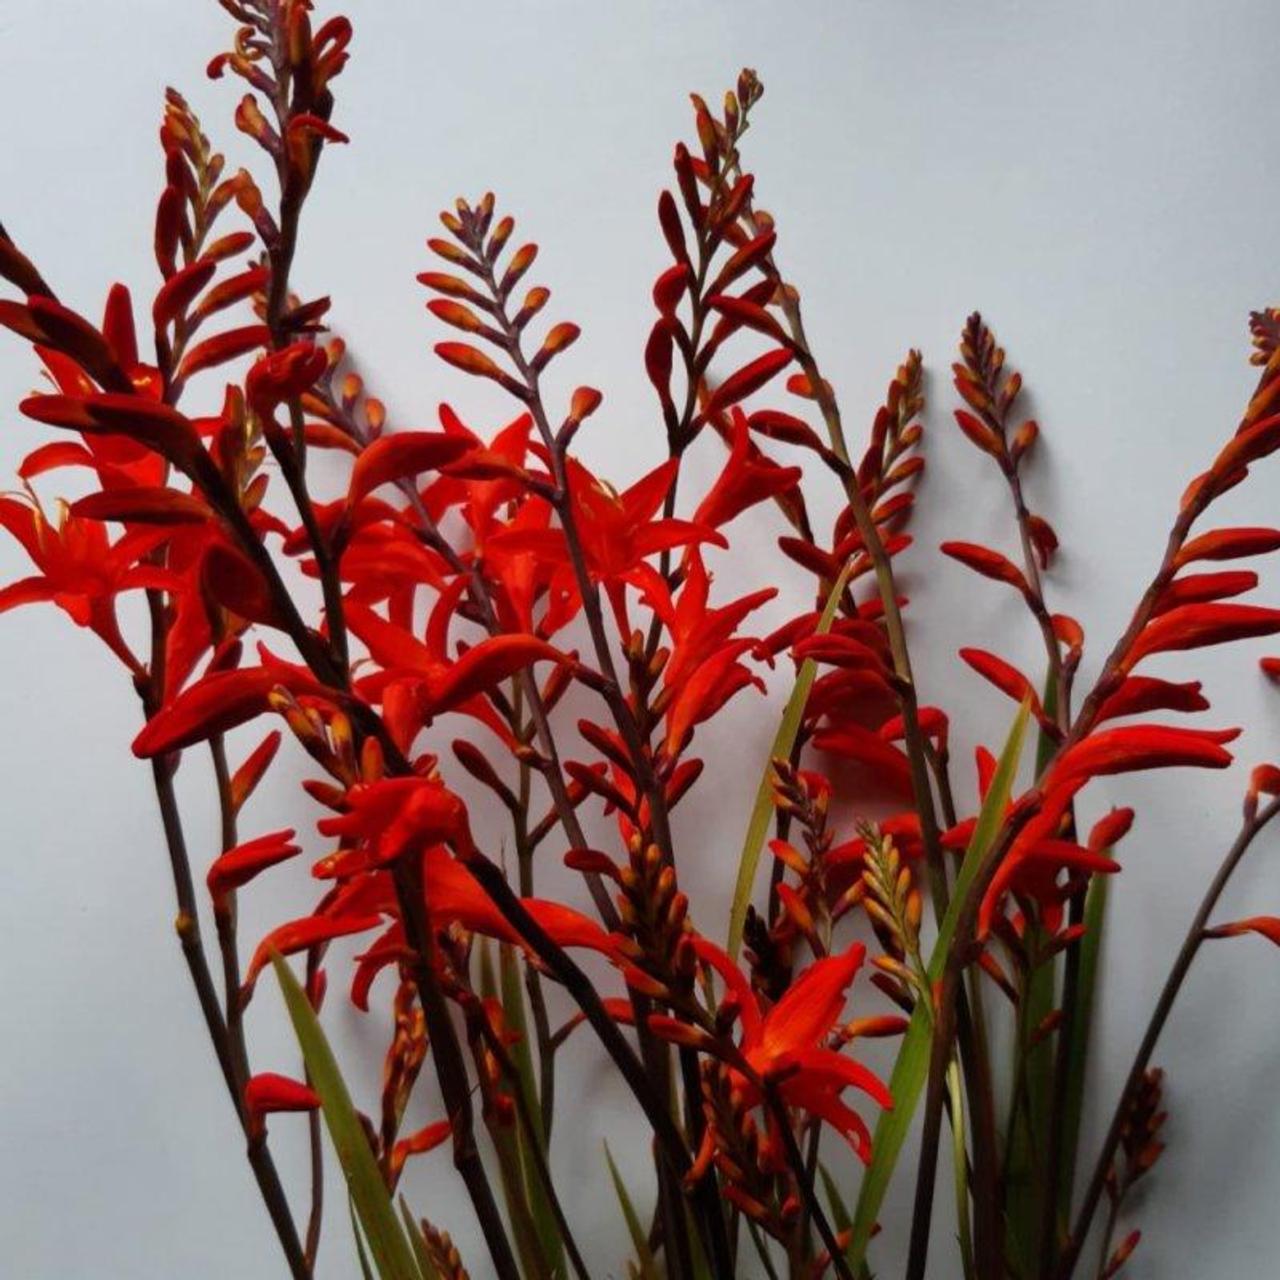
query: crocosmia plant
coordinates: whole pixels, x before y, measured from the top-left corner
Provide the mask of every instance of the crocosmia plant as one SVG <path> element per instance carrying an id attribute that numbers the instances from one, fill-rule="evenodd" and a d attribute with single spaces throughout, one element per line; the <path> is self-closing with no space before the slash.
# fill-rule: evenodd
<path id="1" fill-rule="evenodd" d="M 328 299 L 291 271 L 311 189 L 345 136 L 338 90 L 353 29 L 302 0 L 221 0 L 236 25 L 208 73 L 237 87 L 233 119 L 253 167 L 232 168 L 177 91 L 164 100 L 152 282 L 99 299 L 59 297 L 13 233 L 0 235 L 0 325 L 30 347 L 41 381 L 20 406 L 34 441 L 0 513 L 31 572 L 0 590 L 0 611 L 52 604 L 109 649 L 138 696 L 139 720 L 119 733 L 151 776 L 177 902 L 177 942 L 279 1251 L 259 1273 L 311 1277 L 322 1241 L 323 1167 L 327 1141 L 346 1175 L 357 1248 L 341 1271 L 387 1280 L 588 1278 L 579 1241 L 614 1232 L 614 1273 L 654 1279 L 925 1275 L 1022 1280 L 1117 1276 L 1140 1245 L 1130 1194 L 1163 1153 L 1159 1036 L 1190 967 L 1207 941 L 1250 933 L 1280 944 L 1280 918 L 1222 919 L 1216 904 L 1233 871 L 1280 809 L 1280 767 L 1254 768 L 1239 830 L 1190 925 L 1119 1096 L 1084 1091 L 1108 883 L 1124 861 L 1134 810 L 1099 807 L 1090 784 L 1104 774 L 1225 768 L 1238 730 L 1197 719 L 1210 706 L 1199 682 L 1149 674 L 1151 657 L 1280 632 L 1280 610 L 1245 600 L 1259 579 L 1236 562 L 1280 549 L 1278 529 L 1218 526 L 1214 505 L 1280 446 L 1280 311 L 1251 318 L 1257 393 L 1205 454 L 1172 511 L 1166 549 L 1087 688 L 1077 684 L 1086 629 L 1051 600 L 1056 533 L 1023 495 L 1039 432 L 988 320 L 974 313 L 960 329 L 948 409 L 974 449 L 965 485 L 1008 509 L 1003 550 L 957 540 L 941 548 L 979 592 L 1015 592 L 1043 658 L 1026 672 L 995 652 L 959 647 L 959 658 L 1009 709 L 1007 738 L 977 744 L 912 673 L 910 612 L 898 581 L 923 458 L 923 360 L 908 350 L 868 422 L 850 423 L 819 362 L 744 140 L 763 87 L 748 69 L 717 105 L 698 96 L 654 212 L 669 263 L 655 281 L 644 360 L 653 399 L 625 416 L 649 423 L 666 459 L 638 479 L 597 476 L 577 453 L 580 436 L 611 416 L 600 389 L 548 393 L 543 374 L 573 366 L 579 325 L 559 317 L 536 271 L 537 250 L 491 193 L 457 201 L 428 234 L 417 270 L 436 356 L 509 397 L 506 420 L 483 424 L 461 404 L 427 427 L 395 423 L 355 370 Z M 790 690 L 752 809 L 680 839 L 672 816 L 692 789 L 723 785 L 699 744 L 709 721 L 767 688 Z M 562 1058 L 582 1053 L 609 1063 L 652 1132 L 652 1177 L 628 1186 L 595 1137 L 563 1121 Z M 462 1258 L 444 1223 L 399 1188 L 410 1161 L 465 1187 L 483 1244 Z M 237 904 L 286 861 L 307 858 L 313 889 L 263 936 L 237 937 Z M 552 1176 L 555 1145 L 576 1143 L 617 1189 L 616 1220 L 582 1222 Z M 393 1030 L 378 1074 L 340 1064 L 321 1027 L 332 1002 L 347 1001 Z M 221 851 L 211 861 L 189 854 L 174 773 L 210 765 L 221 816 Z M 288 756 L 309 766 L 291 829 L 264 830 L 253 805 Z M 301 1051 L 292 1062 L 267 1061 L 246 1036 L 246 1010 L 263 997 L 290 1017 Z M 788 527 L 773 557 L 717 576 L 736 533 L 765 507 Z M 310 1125 L 312 1185 L 286 1186 L 272 1158 L 272 1130 Z M 905 1256 L 878 1251 L 877 1218 L 894 1181 L 915 1191 Z M 734 894 L 728 922 L 684 892 L 688 859 L 718 868 Z M 953 751 L 977 754 L 977 791 L 952 784 Z M 955 1233 L 933 1227 L 935 1195 L 954 1196 Z M 778 617 L 783 578 L 802 587 L 803 610 Z"/>

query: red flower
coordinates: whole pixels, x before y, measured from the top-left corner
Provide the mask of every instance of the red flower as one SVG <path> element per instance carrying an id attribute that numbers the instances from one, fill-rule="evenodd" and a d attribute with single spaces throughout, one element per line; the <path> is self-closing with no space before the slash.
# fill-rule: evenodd
<path id="1" fill-rule="evenodd" d="M 265 1115 L 270 1113 L 308 1111 L 317 1109 L 320 1105 L 320 1098 L 311 1088 L 299 1081 L 273 1073 L 261 1073 L 249 1079 L 244 1088 L 245 1109 L 249 1118 L 251 1130 L 261 1131 Z"/>
<path id="2" fill-rule="evenodd" d="M 356 785 L 346 792 L 344 813 L 320 821 L 317 828 L 323 835 L 341 838 L 345 851 L 325 861 L 323 875 L 336 875 L 383 866 L 411 852 L 421 852 L 430 846 L 448 842 L 466 857 L 474 851 L 466 809 L 461 800 L 438 781 L 417 777 L 395 777 Z"/>
<path id="3" fill-rule="evenodd" d="M 293 843 L 294 830 L 288 829 L 271 833 L 238 845 L 222 853 L 212 865 L 207 876 L 207 884 L 217 908 L 226 901 L 227 894 L 247 884 L 262 871 L 300 853 L 300 847 Z"/>
<path id="4" fill-rule="evenodd" d="M 722 536 L 703 524 L 658 516 L 676 475 L 678 463 L 672 458 L 619 494 L 601 481 L 572 457 L 567 462 L 569 496 L 574 524 L 579 536 L 588 572 L 594 581 L 624 580 L 645 558 L 665 550 L 702 542 L 728 546 Z M 511 531 L 495 535 L 489 545 L 508 551 L 528 550 L 548 561 L 569 565 L 569 550 L 562 530 L 550 529 L 540 532 Z"/>
<path id="5" fill-rule="evenodd" d="M 870 1159 L 870 1132 L 864 1120 L 839 1097 L 847 1087 L 858 1088 L 885 1109 L 893 1106 L 892 1096 L 874 1074 L 860 1064 L 824 1045 L 844 1010 L 846 992 L 865 956 L 865 947 L 855 942 L 843 954 L 821 958 L 809 966 L 770 1010 L 763 1013 L 751 984 L 724 951 L 705 939 L 694 938 L 694 946 L 701 959 L 721 974 L 742 1022 L 742 1038 L 737 1049 L 760 1081 L 775 1084 L 782 1099 L 835 1127 L 865 1163 Z M 759 1105 L 764 1099 L 754 1079 L 735 1071 L 735 1086 L 748 1105 Z M 686 1025 L 659 1015 L 650 1019 L 656 1033 L 677 1039 L 688 1031 Z"/>
<path id="6" fill-rule="evenodd" d="M 747 417 L 736 407 L 732 414 L 731 451 L 721 474 L 696 509 L 693 518 L 695 524 L 708 529 L 721 528 L 753 505 L 794 491 L 803 473 L 799 467 L 783 467 L 766 457 L 751 440 Z M 717 394 L 729 388 L 727 381 Z"/>
<path id="7" fill-rule="evenodd" d="M 174 585 L 174 575 L 160 567 L 145 562 L 145 557 L 169 536 L 164 529 L 135 530 L 110 543 L 104 523 L 74 515 L 60 503 L 58 523 L 50 523 L 38 505 L 0 496 L 0 522 L 24 548 L 39 572 L 0 590 L 0 612 L 31 603 L 50 602 L 59 606 L 79 625 L 91 629 L 134 671 L 139 667 L 119 631 L 115 606 L 116 597 L 127 590 L 168 589 Z"/>

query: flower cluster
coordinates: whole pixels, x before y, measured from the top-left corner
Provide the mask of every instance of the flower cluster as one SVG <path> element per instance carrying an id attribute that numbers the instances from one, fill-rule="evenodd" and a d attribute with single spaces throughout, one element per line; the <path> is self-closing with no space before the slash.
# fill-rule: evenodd
<path id="1" fill-rule="evenodd" d="M 752 1246 L 768 1273 L 859 1275 L 907 1125 L 923 1100 L 924 1136 L 907 1276 L 924 1269 L 940 1129 L 946 1119 L 955 1149 L 961 1266 L 965 1276 L 1069 1277 L 1104 1192 L 1114 1226 L 1128 1189 L 1159 1155 L 1160 1081 L 1146 1043 L 1089 1186 L 1074 1194 L 1084 1058 L 1105 883 L 1134 810 L 1086 814 L 1094 778 L 1170 767 L 1225 768 L 1238 730 L 1168 722 L 1209 708 L 1200 684 L 1138 672 L 1155 655 L 1280 633 L 1280 610 L 1239 601 L 1259 583 L 1253 570 L 1208 567 L 1280 550 L 1278 529 L 1199 527 L 1216 500 L 1280 445 L 1280 367 L 1274 312 L 1253 319 L 1260 383 L 1240 425 L 1183 495 L 1162 561 L 1090 688 L 1077 694 L 1085 630 L 1046 599 L 1057 536 L 1022 491 L 1041 430 L 1020 412 L 1021 379 L 979 315 L 960 334 L 955 420 L 1008 489 L 1015 553 L 951 540 L 941 550 L 967 570 L 1018 592 L 1045 647 L 1042 673 L 965 644 L 959 658 L 1018 709 L 1003 753 L 977 746 L 977 794 L 956 793 L 949 765 L 958 727 L 915 681 L 897 576 L 923 462 L 924 362 L 909 351 L 856 447 L 804 330 L 799 291 L 781 272 L 779 234 L 740 152 L 762 85 L 745 70 L 718 112 L 694 96 L 695 141 L 678 144 L 656 219 L 671 263 L 657 276 L 644 358 L 663 461 L 624 488 L 589 470 L 574 448 L 589 419 L 609 417 L 602 392 L 583 384 L 559 402 L 542 385 L 549 364 L 570 361 L 578 325 L 544 319 L 552 294 L 530 276 L 538 255 L 489 193 L 445 211 L 421 275 L 442 362 L 508 393 L 512 420 L 485 430 L 444 405 L 434 429 L 403 429 L 363 384 L 321 298 L 299 298 L 292 273 L 301 215 L 328 148 L 348 140 L 331 122 L 352 28 L 342 17 L 315 24 L 308 0 L 222 0 L 239 29 L 208 71 L 245 82 L 234 123 L 266 155 L 276 194 L 225 164 L 182 97 L 168 93 L 161 132 L 166 174 L 153 225 L 157 278 L 140 305 L 118 284 L 95 322 L 58 296 L 10 238 L 0 234 L 0 325 L 31 345 L 47 380 L 20 411 L 55 432 L 23 461 L 20 493 L 0 499 L 0 522 L 30 558 L 34 572 L 0 591 L 0 610 L 52 602 L 109 647 L 138 691 L 144 722 L 132 750 L 151 765 L 179 901 L 179 937 L 254 1170 L 293 1277 L 312 1275 L 320 1236 L 319 1185 L 303 1228 L 270 1158 L 269 1127 L 276 1112 L 341 1112 L 313 1056 L 304 1080 L 254 1064 L 243 1017 L 271 965 L 294 956 L 311 1011 L 322 1010 L 335 939 L 357 940 L 349 1000 L 392 1010 L 379 1104 L 340 1153 L 350 1179 L 370 1156 L 386 1198 L 410 1161 L 449 1141 L 499 1277 L 586 1274 L 548 1168 L 558 1055 L 577 1026 L 590 1026 L 654 1129 L 656 1212 L 647 1232 L 623 1194 L 639 1275 L 739 1275 Z M 782 671 L 796 677 L 748 832 L 727 944 L 680 883 L 688 843 L 672 816 L 708 771 L 699 732 Z M 764 508 L 785 527 L 775 568 L 803 578 L 807 607 L 782 617 L 768 580 L 735 598 L 721 586 L 735 522 Z M 313 896 L 238 959 L 236 897 L 313 845 Z M 222 812 L 221 849 L 193 869 L 171 779 L 183 753 L 210 753 Z M 312 763 L 297 830 L 250 831 L 246 808 L 288 741 Z M 449 1234 L 406 1216 L 412 1271 L 403 1271 L 363 1200 L 361 1224 L 382 1275 L 467 1275 Z M 994 995 L 1015 1026 L 1016 1059 L 1004 1135 L 983 1004 Z M 1211 924 L 1221 876 L 1193 927 L 1154 1031 L 1203 939 L 1252 932 L 1280 941 L 1274 918 Z M 1280 770 L 1256 769 L 1226 875 L 1280 806 Z M 868 1171 L 847 1189 L 826 1173 L 819 1146 L 829 1130 L 849 1144 Z M 405 1120 L 421 1073 L 434 1071 L 445 1113 L 412 1130 Z M 314 494 L 307 463 L 317 450 L 350 462 L 336 497 Z M 583 882 L 576 905 L 538 895 L 548 861 L 563 861 Z M 89 478 L 86 496 L 50 506 L 38 492 L 68 468 Z M 901 1042 L 887 1082 L 858 1059 L 868 1037 Z M 117 598 L 140 592 L 148 626 L 122 624 Z M 692 492 L 690 456 L 715 456 L 712 483 Z M 1112 1248 L 1108 1229 L 1103 1274 L 1120 1271 L 1138 1236 Z M 554 984 L 577 1011 L 557 1030 L 547 1004 Z M 1036 765 L 1019 770 L 1028 720 L 1040 735 Z M 816 493 L 837 495 L 834 518 L 814 522 Z M 193 386 L 220 409 L 204 416 L 188 407 Z"/>

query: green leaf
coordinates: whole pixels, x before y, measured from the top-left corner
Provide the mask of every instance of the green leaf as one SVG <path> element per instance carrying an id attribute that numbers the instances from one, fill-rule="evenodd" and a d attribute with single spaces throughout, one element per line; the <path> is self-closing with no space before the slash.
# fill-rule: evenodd
<path id="1" fill-rule="evenodd" d="M 852 1230 L 853 1219 L 834 1179 L 824 1162 L 819 1161 L 818 1171 L 828 1203 L 832 1223 L 838 1235 Z M 862 1280 L 867 1280 L 869 1273 L 864 1262 L 859 1269 L 853 1263 L 850 1246 L 846 1248 L 846 1259 Z"/>
<path id="2" fill-rule="evenodd" d="M 374 1280 L 371 1270 L 364 1242 L 363 1235 L 357 1216 L 353 1197 L 348 1193 L 348 1205 L 353 1237 L 355 1244 L 362 1280 Z"/>
<path id="3" fill-rule="evenodd" d="M 381 1280 L 421 1280 L 412 1252 L 400 1228 L 384 1182 L 326 1036 L 305 993 L 291 969 L 278 954 L 272 954 L 272 961 L 301 1050 L 311 1083 L 321 1102 L 322 1112 L 348 1186 L 350 1198 Z"/>
<path id="4" fill-rule="evenodd" d="M 441 1280 L 440 1273 L 431 1256 L 419 1224 L 415 1220 L 404 1196 L 402 1194 L 399 1198 L 399 1207 L 402 1220 L 416 1260 L 424 1280 Z"/>
<path id="5" fill-rule="evenodd" d="M 1080 948 L 1076 1010 L 1066 1064 L 1067 1080 L 1062 1131 L 1062 1170 L 1059 1183 L 1059 1216 L 1069 1221 L 1078 1150 L 1096 981 L 1111 876 L 1095 875 L 1088 887 L 1083 922 L 1086 931 L 1078 944 Z"/>
<path id="6" fill-rule="evenodd" d="M 773 760 L 789 757 L 801 724 L 804 709 L 816 676 L 816 663 L 806 659 L 801 666 L 766 761 L 744 839 L 731 909 L 727 945 L 729 955 L 736 959 L 741 944 L 744 925 L 753 890 L 757 870 L 773 812 Z M 850 563 L 844 567 L 829 593 L 814 633 L 821 636 L 830 630 L 851 569 Z"/>
<path id="7" fill-rule="evenodd" d="M 919 1005 L 912 1017 L 897 1056 L 889 1084 L 895 1107 L 881 1113 L 874 1132 L 871 1164 L 866 1170 L 855 1210 L 849 1260 L 855 1270 L 864 1263 L 867 1246 L 927 1077 L 932 1044 L 930 1011 Z M 1022 753 L 1029 712 L 1025 703 L 1017 714 L 1004 747 L 954 887 L 949 910 L 943 920 L 927 967 L 931 981 L 941 977 L 959 916 L 986 855 L 1001 828 Z"/>
<path id="8" fill-rule="evenodd" d="M 1058 960 L 1056 956 L 1034 967 L 1026 984 L 1019 1033 L 1013 1038 L 1013 1081 L 1017 1082 L 1019 1072 L 1025 1073 L 1026 1107 L 1019 1106 L 1013 1113 L 1010 1133 L 1006 1137 L 1008 1154 L 1006 1180 L 1007 1190 L 1006 1217 L 1009 1250 L 1016 1274 L 1031 1276 L 1038 1266 L 1037 1246 L 1042 1217 L 1041 1196 L 1037 1195 L 1034 1153 L 1047 1150 L 1053 1089 L 1054 1038 L 1046 1037 L 1033 1047 L 1028 1047 L 1028 1039 L 1057 1006 Z M 1037 737 L 1036 776 L 1040 777 L 1056 752 L 1057 744 L 1042 728 Z M 1048 718 L 1056 715 L 1058 688 L 1051 676 L 1046 676 L 1041 703 Z M 1028 930 L 1027 945 L 1029 953 L 1041 952 L 1049 940 L 1039 926 L 1032 924 Z"/>
<path id="9" fill-rule="evenodd" d="M 613 1159 L 607 1141 L 603 1145 L 611 1178 L 637 1258 L 641 1276 L 646 1280 L 658 1280 L 660 1273 L 648 1244 L 647 1235 L 637 1214 L 628 1192 Z"/>
<path id="10" fill-rule="evenodd" d="M 504 1200 L 523 1274 L 539 1280 L 548 1280 L 551 1271 L 530 1211 L 529 1190 L 525 1183 L 524 1160 L 521 1129 L 518 1123 L 511 1127 L 491 1124 L 487 1126 L 498 1162 Z M 482 939 L 478 948 L 480 969 L 479 992 L 486 999 L 499 1000 L 499 989 L 488 939 Z"/>
<path id="11" fill-rule="evenodd" d="M 530 1125 L 536 1130 L 532 1140 L 537 1141 L 545 1158 L 547 1151 L 545 1135 L 542 1131 L 541 1109 L 535 1076 L 518 954 L 512 946 L 504 943 L 499 946 L 499 974 L 504 1015 L 508 1029 L 519 1037 L 511 1048 L 511 1055 L 517 1070 L 518 1084 Z M 564 1244 L 534 1154 L 530 1148 L 530 1136 L 521 1128 L 520 1153 L 529 1209 L 542 1249 L 554 1275 L 565 1275 Z"/>

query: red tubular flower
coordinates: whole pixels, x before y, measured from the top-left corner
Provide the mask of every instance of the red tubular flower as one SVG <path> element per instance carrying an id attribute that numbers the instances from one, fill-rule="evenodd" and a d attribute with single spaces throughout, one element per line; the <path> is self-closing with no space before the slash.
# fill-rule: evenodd
<path id="1" fill-rule="evenodd" d="M 761 355 L 727 377 L 712 393 L 707 403 L 705 412 L 708 417 L 736 405 L 762 387 L 791 362 L 795 353 L 787 348 L 778 348 Z M 742 416 L 739 409 L 735 414 L 735 419 Z M 745 431 L 745 418 L 742 425 Z"/>
<path id="2" fill-rule="evenodd" d="M 390 1172 L 393 1180 L 398 1177 L 409 1157 L 430 1152 L 448 1140 L 452 1133 L 452 1125 L 447 1119 L 428 1124 L 405 1138 L 395 1141 L 390 1158 Z"/>
<path id="3" fill-rule="evenodd" d="M 1026 702 L 1037 720 L 1043 725 L 1048 721 L 1039 697 L 1029 679 L 1014 667 L 997 656 L 980 649 L 964 648 L 959 651 L 959 656 L 974 670 L 1007 695 L 1019 703 Z"/>
<path id="4" fill-rule="evenodd" d="M 1175 565 L 1179 569 L 1192 562 L 1227 560 L 1268 553 L 1280 549 L 1280 530 L 1262 527 L 1217 529 L 1189 540 L 1176 555 Z"/>
<path id="5" fill-rule="evenodd" d="M 300 853 L 300 847 L 292 842 L 296 833 L 292 828 L 274 832 L 240 844 L 221 854 L 211 866 L 207 876 L 207 884 L 216 908 L 224 904 L 229 893 L 244 886 L 262 871 Z"/>
<path id="6" fill-rule="evenodd" d="M 1151 677 L 1127 676 L 1115 691 L 1105 700 L 1098 711 L 1097 720 L 1102 721 L 1159 710 L 1194 712 L 1209 709 L 1209 701 L 1201 695 L 1201 683 L 1197 681 L 1177 683 Z"/>
<path id="7" fill-rule="evenodd" d="M 383 436 L 366 446 L 357 459 L 352 471 L 347 498 L 348 505 L 353 505 L 381 485 L 436 470 L 460 458 L 473 447 L 464 436 L 442 432 L 395 432 Z"/>
<path id="8" fill-rule="evenodd" d="M 854 761 L 867 770 L 873 777 L 891 786 L 900 794 L 910 794 L 912 784 L 909 762 L 904 753 L 880 737 L 877 732 L 852 723 L 848 723 L 820 730 L 814 737 L 813 744 L 816 749 Z"/>
<path id="9" fill-rule="evenodd" d="M 1144 658 L 1156 653 L 1189 649 L 1277 633 L 1280 629 L 1280 610 L 1242 604 L 1198 603 L 1180 606 L 1161 614 L 1146 625 L 1125 657 L 1122 668 L 1128 672 Z"/>
<path id="10" fill-rule="evenodd" d="M 940 549 L 947 555 L 983 576 L 1009 584 L 1025 594 L 1029 589 L 1023 574 L 1014 564 L 1001 554 L 983 546 L 959 541 L 942 543 Z"/>
<path id="11" fill-rule="evenodd" d="M 382 669 L 382 675 L 361 682 L 361 690 L 381 701 L 388 726 L 401 749 L 408 749 L 419 731 L 437 715 L 456 709 L 475 716 L 505 737 L 505 729 L 480 698 L 503 680 L 543 659 L 565 664 L 572 660 L 547 642 L 533 635 L 501 634 L 482 640 L 451 662 L 443 656 L 444 636 L 428 631 L 433 643 L 420 642 L 410 631 L 353 602 L 347 602 L 346 617 L 351 631 L 369 648 L 370 656 Z M 459 579 L 454 601 L 466 583 Z"/>
<path id="12" fill-rule="evenodd" d="M 195 475 L 201 462 L 208 460 L 193 424 L 178 411 L 147 396 L 129 393 L 104 392 L 78 396 L 45 394 L 29 397 L 18 406 L 26 416 L 46 424 L 75 430 L 87 435 L 114 435 L 133 442 L 159 454 L 188 475 Z"/>
<path id="13" fill-rule="evenodd" d="M 1163 767 L 1186 766 L 1226 768 L 1233 759 L 1221 744 L 1238 737 L 1240 730 L 1198 730 L 1156 725 L 1136 725 L 1097 731 L 1067 750 L 1053 765 L 1042 784 L 1047 791 L 1060 786 L 1081 785 L 1094 776 Z"/>
<path id="14" fill-rule="evenodd" d="M 1240 936 L 1251 932 L 1260 935 L 1280 947 L 1280 917 L 1259 916 L 1244 919 L 1228 924 L 1211 927 L 1205 930 L 1205 938 L 1222 938 Z"/>
<path id="15" fill-rule="evenodd" d="M 424 865 L 425 896 L 429 913 L 441 928 L 456 921 L 472 932 L 480 933 L 514 945 L 526 944 L 465 866 L 440 846 L 427 849 Z M 580 912 L 556 902 L 534 898 L 523 898 L 520 903 L 557 944 L 564 947 L 593 950 L 610 957 L 616 954 L 615 942 L 600 926 Z"/>
<path id="16" fill-rule="evenodd" d="M 255 1131 L 261 1131 L 265 1116 L 271 1113 L 309 1111 L 316 1110 L 320 1105 L 320 1098 L 311 1088 L 299 1081 L 274 1073 L 260 1073 L 250 1078 L 244 1086 L 244 1102 L 251 1129 Z"/>
<path id="17" fill-rule="evenodd" d="M 273 954 L 287 956 L 310 949 L 337 938 L 365 932 L 377 927 L 383 920 L 380 915 L 313 915 L 290 921 L 274 929 L 264 937 L 255 951 L 245 972 L 241 992 L 242 1002 L 248 999 L 261 972 L 271 961 Z"/>
<path id="18" fill-rule="evenodd" d="M 335 697 L 335 692 L 302 669 L 273 659 L 264 666 L 217 672 L 206 676 L 179 694 L 152 718 L 134 740 L 132 750 L 139 758 L 149 758 L 177 750 L 227 731 L 269 710 L 271 691 L 281 686 L 295 694 L 307 694 L 328 699 Z"/>
<path id="19" fill-rule="evenodd" d="M 1243 594 L 1255 588 L 1259 581 L 1258 575 L 1252 571 L 1234 570 L 1219 572 L 1186 574 L 1174 579 L 1164 591 L 1157 602 L 1154 613 L 1158 615 L 1183 605 L 1215 601 Z"/>

